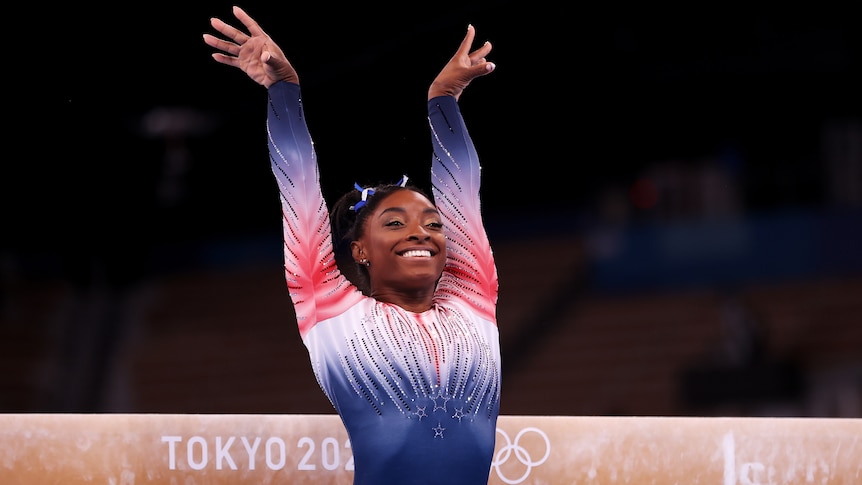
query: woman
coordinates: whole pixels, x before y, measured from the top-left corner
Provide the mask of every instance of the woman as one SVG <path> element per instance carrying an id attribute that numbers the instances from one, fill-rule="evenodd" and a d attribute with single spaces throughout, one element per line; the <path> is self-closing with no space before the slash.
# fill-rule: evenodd
<path id="1" fill-rule="evenodd" d="M 429 86 L 427 103 L 433 150 L 431 173 L 433 202 L 404 177 L 398 183 L 373 187 L 357 186 L 338 200 L 329 213 L 321 191 L 315 150 L 306 125 L 298 75 L 277 44 L 239 7 L 232 10 L 248 34 L 213 17 L 210 25 L 225 38 L 204 34 L 204 42 L 218 51 L 212 55 L 217 62 L 238 68 L 269 91 L 267 130 L 272 170 L 278 184 L 283 212 L 285 274 L 299 329 L 317 379 L 345 425 L 354 455 L 354 484 L 487 484 L 493 452 L 500 397 L 500 350 L 496 320 L 497 270 L 482 222 L 479 199 L 480 169 L 475 150 L 456 103 L 471 80 L 494 71 L 495 65 L 484 58 L 492 50 L 489 42 L 470 52 L 475 32 L 470 25 L 460 47 Z"/>

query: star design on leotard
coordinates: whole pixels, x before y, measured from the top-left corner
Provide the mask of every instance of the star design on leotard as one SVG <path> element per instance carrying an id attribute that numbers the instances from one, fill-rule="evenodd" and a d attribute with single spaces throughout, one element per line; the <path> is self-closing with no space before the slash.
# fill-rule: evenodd
<path id="1" fill-rule="evenodd" d="M 463 410 L 463 406 L 462 408 L 456 408 L 454 415 L 451 417 L 454 419 L 458 419 L 459 423 L 460 422 L 462 418 L 466 416 L 466 415 Z"/>
<path id="2" fill-rule="evenodd" d="M 438 437 L 443 438 L 443 431 L 447 428 L 442 427 L 442 426 L 439 422 L 438 425 L 439 426 L 432 428 L 436 435 L 433 437 L 437 438 Z"/>
<path id="3" fill-rule="evenodd" d="M 417 406 L 417 411 L 413 414 L 417 416 L 418 416 L 420 421 L 421 421 L 423 417 L 427 417 L 428 416 L 426 412 L 425 411 L 426 407 L 422 406 Z"/>
<path id="4" fill-rule="evenodd" d="M 433 411 L 442 410 L 445 412 L 448 412 L 446 407 L 447 403 L 450 398 L 447 396 L 445 396 L 441 390 L 438 394 L 438 396 L 432 399 L 434 403 L 434 407 Z M 439 400 L 442 400 L 442 406 L 439 402 Z"/>

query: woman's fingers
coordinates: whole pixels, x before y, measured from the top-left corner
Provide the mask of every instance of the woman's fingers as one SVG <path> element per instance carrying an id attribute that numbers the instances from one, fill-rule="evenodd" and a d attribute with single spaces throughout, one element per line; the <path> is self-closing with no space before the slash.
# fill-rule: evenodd
<path id="1" fill-rule="evenodd" d="M 206 44 L 213 48 L 231 55 L 236 56 L 238 55 L 240 48 L 238 45 L 231 42 L 226 41 L 209 34 L 204 34 L 203 39 Z"/>
<path id="2" fill-rule="evenodd" d="M 251 36 L 266 35 L 263 30 L 256 21 L 249 16 L 242 8 L 236 6 L 232 8 L 235 16 L 248 30 Z"/>
<path id="3" fill-rule="evenodd" d="M 238 45 L 242 45 L 249 39 L 249 35 L 230 25 L 217 18 L 212 18 L 210 22 L 212 27 L 225 37 L 234 41 Z"/>
<path id="4" fill-rule="evenodd" d="M 216 61 L 222 64 L 228 65 L 228 66 L 240 68 L 241 67 L 238 58 L 234 56 L 230 56 L 219 53 L 213 53 L 212 58 Z"/>
<path id="5" fill-rule="evenodd" d="M 469 55 L 472 65 L 475 65 L 482 62 L 485 62 L 485 57 L 489 54 L 492 49 L 492 44 L 489 42 L 485 42 L 482 46 L 473 52 Z"/>
<path id="6" fill-rule="evenodd" d="M 457 52 L 456 51 L 456 56 L 468 56 L 470 52 L 475 35 L 475 29 L 471 23 L 467 28 L 467 32 L 461 43 Z"/>

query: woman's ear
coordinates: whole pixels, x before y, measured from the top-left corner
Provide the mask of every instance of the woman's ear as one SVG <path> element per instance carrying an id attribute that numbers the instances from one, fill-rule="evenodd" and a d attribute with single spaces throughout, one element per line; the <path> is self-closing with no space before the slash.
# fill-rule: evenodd
<path id="1" fill-rule="evenodd" d="M 360 244 L 358 241 L 352 241 L 351 244 L 351 251 L 354 262 L 361 264 L 360 261 L 365 258 L 364 253 Z"/>

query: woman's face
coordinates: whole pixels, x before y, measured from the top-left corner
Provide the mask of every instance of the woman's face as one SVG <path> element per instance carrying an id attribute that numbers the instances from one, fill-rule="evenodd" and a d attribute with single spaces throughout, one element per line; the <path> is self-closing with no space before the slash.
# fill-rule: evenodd
<path id="1" fill-rule="evenodd" d="M 368 269 L 373 293 L 390 289 L 397 291 L 431 290 L 442 273 L 446 259 L 446 244 L 441 218 L 436 208 L 425 196 L 413 190 L 397 190 L 385 197 L 367 219 L 363 237 L 352 244 L 354 260 L 358 261 L 364 258 L 370 262 Z"/>

